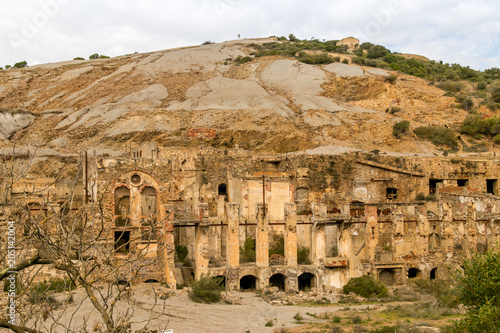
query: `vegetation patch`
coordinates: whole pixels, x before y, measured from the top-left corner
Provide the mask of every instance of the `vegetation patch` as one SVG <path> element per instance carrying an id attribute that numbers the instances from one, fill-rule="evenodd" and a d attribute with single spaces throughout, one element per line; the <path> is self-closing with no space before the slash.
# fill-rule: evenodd
<path id="1" fill-rule="evenodd" d="M 351 278 L 347 284 L 343 288 L 344 294 L 349 294 L 351 291 L 357 295 L 367 298 L 374 296 L 379 297 L 387 297 L 388 293 L 387 287 L 382 283 L 374 279 L 370 275 L 366 275 L 359 277 L 355 278 Z"/>
<path id="2" fill-rule="evenodd" d="M 414 133 L 421 139 L 429 140 L 436 145 L 444 145 L 452 149 L 456 148 L 458 143 L 457 137 L 455 132 L 449 128 L 434 126 L 421 126 L 423 127 L 418 127 L 414 129 Z"/>

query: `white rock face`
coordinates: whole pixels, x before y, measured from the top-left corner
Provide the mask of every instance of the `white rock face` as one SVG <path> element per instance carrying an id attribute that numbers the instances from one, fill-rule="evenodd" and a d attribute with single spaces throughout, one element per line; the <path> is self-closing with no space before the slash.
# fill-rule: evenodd
<path id="1" fill-rule="evenodd" d="M 9 138 L 13 134 L 18 131 L 30 125 L 34 122 L 35 118 L 30 112 L 22 111 L 0 110 L 0 139 L 4 140 Z"/>

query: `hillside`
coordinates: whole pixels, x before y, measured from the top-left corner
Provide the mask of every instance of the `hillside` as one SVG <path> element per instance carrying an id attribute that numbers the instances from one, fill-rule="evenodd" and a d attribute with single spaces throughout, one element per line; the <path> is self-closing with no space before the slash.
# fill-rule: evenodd
<path id="1" fill-rule="evenodd" d="M 47 148 L 48 154 L 71 154 L 90 149 L 111 153 L 122 153 L 129 147 L 146 141 L 156 141 L 159 145 L 250 149 L 258 153 L 275 154 L 305 151 L 312 153 L 338 153 L 357 150 L 369 151 L 376 150 L 390 154 L 442 154 L 441 147 L 417 138 L 411 130 L 420 126 L 437 125 L 457 129 L 469 112 L 457 107 L 456 99 L 426 79 L 391 70 L 353 64 L 357 55 L 351 52 L 329 53 L 339 61 L 326 64 L 309 64 L 295 57 L 278 53 L 258 54 L 272 42 L 276 45 L 291 42 L 270 38 L 249 40 L 240 40 L 140 54 L 127 55 L 110 59 L 79 60 L 0 71 L 0 148 L 27 146 Z M 398 137 L 393 136 L 393 125 L 403 120 L 410 121 L 410 131 Z M 215 130 L 216 137 L 194 138 L 187 135 L 189 130 Z M 478 106 L 475 111 L 483 114 L 494 114 L 485 106 Z M 494 152 L 498 149 L 489 139 L 482 146 Z M 458 152 L 464 152 L 464 148 L 479 142 L 463 143 Z M 315 50 L 299 56 L 314 56 Z M 480 101 L 474 97 L 475 105 Z"/>

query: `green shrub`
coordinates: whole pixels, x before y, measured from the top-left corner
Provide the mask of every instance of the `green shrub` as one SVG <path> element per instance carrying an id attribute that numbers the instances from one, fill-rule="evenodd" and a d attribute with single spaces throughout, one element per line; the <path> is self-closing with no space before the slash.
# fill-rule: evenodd
<path id="1" fill-rule="evenodd" d="M 99 56 L 100 55 L 96 53 L 89 56 L 89 58 L 90 60 L 97 59 Z"/>
<path id="2" fill-rule="evenodd" d="M 277 254 L 280 255 L 284 256 L 284 236 L 282 235 L 274 235 L 273 238 L 272 242 L 269 248 L 269 255 Z"/>
<path id="3" fill-rule="evenodd" d="M 406 120 L 404 120 L 399 122 L 398 122 L 393 125 L 393 134 L 395 137 L 399 137 L 400 135 L 408 132 L 410 126 L 410 122 Z"/>
<path id="4" fill-rule="evenodd" d="M 500 144 L 500 134 L 497 135 L 492 139 L 495 144 Z"/>
<path id="5" fill-rule="evenodd" d="M 500 328 L 500 250 L 489 250 L 484 254 L 477 254 L 470 259 L 465 260 L 463 266 L 463 271 L 457 274 L 457 284 L 459 301 L 468 309 L 466 315 L 453 329 L 454 332 L 498 332 Z"/>
<path id="6" fill-rule="evenodd" d="M 310 250 L 308 247 L 302 246 L 298 246 L 297 251 L 297 263 L 302 265 L 306 264 L 310 264 L 311 262 L 309 258 Z"/>
<path id="7" fill-rule="evenodd" d="M 341 319 L 341 317 L 337 315 L 335 315 L 334 317 L 333 315 L 332 322 L 335 323 L 340 323 Z"/>
<path id="8" fill-rule="evenodd" d="M 22 68 L 27 67 L 27 63 L 26 61 L 22 61 L 22 62 L 15 63 L 13 67 L 14 68 Z"/>
<path id="9" fill-rule="evenodd" d="M 416 288 L 422 293 L 431 295 L 435 297 L 439 305 L 445 307 L 450 308 L 454 308 L 458 306 L 459 302 L 457 295 L 457 290 L 452 285 L 452 281 L 440 280 L 433 280 L 419 279 L 415 278 L 410 280 Z"/>
<path id="10" fill-rule="evenodd" d="M 417 127 L 414 132 L 420 139 L 424 139 L 429 140 L 436 145 L 445 145 L 451 148 L 456 148 L 458 141 L 456 135 L 454 131 L 448 128 L 441 127 L 435 126 L 429 126 L 425 127 Z"/>
<path id="11" fill-rule="evenodd" d="M 57 293 L 66 291 L 73 290 L 77 287 L 76 286 L 73 281 L 69 279 L 55 278 L 50 278 L 49 281 L 45 280 L 42 282 L 40 282 L 31 288 L 31 291 L 35 293 L 43 293 L 47 291 L 53 291 Z"/>
<path id="12" fill-rule="evenodd" d="M 349 64 L 349 59 L 346 58 L 342 60 L 342 63 L 345 64 Z"/>
<path id="13" fill-rule="evenodd" d="M 220 294 L 224 289 L 221 285 L 223 279 L 219 277 L 215 277 L 215 278 L 205 275 L 196 281 L 192 285 L 192 289 L 189 293 L 190 298 L 194 301 L 198 303 L 212 303 L 220 301 Z"/>
<path id="14" fill-rule="evenodd" d="M 273 320 L 268 320 L 264 326 L 267 327 L 273 327 Z"/>
<path id="15" fill-rule="evenodd" d="M 183 245 L 178 245 L 176 248 L 176 253 L 179 260 L 179 262 L 184 262 L 186 257 L 187 257 L 189 252 L 187 247 Z"/>
<path id="16" fill-rule="evenodd" d="M 346 295 L 352 292 L 360 296 L 367 298 L 374 296 L 379 297 L 386 297 L 388 294 L 388 290 L 386 286 L 379 281 L 374 280 L 370 275 L 366 275 L 359 277 L 355 278 L 351 278 L 347 284 L 343 287 L 343 291 Z"/>
<path id="17" fill-rule="evenodd" d="M 253 60 L 251 57 L 247 56 L 243 57 L 238 61 L 239 64 L 243 64 L 247 62 L 249 62 Z"/>
<path id="18" fill-rule="evenodd" d="M 357 324 L 358 324 L 362 323 L 362 318 L 358 315 L 355 316 L 351 318 L 352 323 Z"/>
<path id="19" fill-rule="evenodd" d="M 473 100 L 470 98 L 464 98 L 460 103 L 461 108 L 465 110 L 471 110 L 473 108 L 474 104 Z"/>
<path id="20" fill-rule="evenodd" d="M 328 53 L 312 54 L 308 54 L 304 52 L 300 52 L 298 56 L 298 61 L 308 64 L 328 64 L 334 62 L 334 60 Z"/>
<path id="21" fill-rule="evenodd" d="M 393 114 L 400 112 L 401 112 L 402 109 L 400 107 L 394 106 L 393 107 L 386 109 L 386 113 Z"/>
<path id="22" fill-rule="evenodd" d="M 255 239 L 253 238 L 246 238 L 243 247 L 240 247 L 240 262 L 243 263 L 251 262 L 255 262 L 256 258 L 255 247 Z"/>
<path id="23" fill-rule="evenodd" d="M 72 60 L 86 60 L 82 57 L 76 57 Z"/>
<path id="24" fill-rule="evenodd" d="M 497 136 L 500 132 L 500 118 L 496 117 L 485 119 L 478 115 L 470 115 L 465 118 L 460 128 L 460 133 L 472 135 L 474 137 L 480 134 L 487 135 L 493 137 Z"/>

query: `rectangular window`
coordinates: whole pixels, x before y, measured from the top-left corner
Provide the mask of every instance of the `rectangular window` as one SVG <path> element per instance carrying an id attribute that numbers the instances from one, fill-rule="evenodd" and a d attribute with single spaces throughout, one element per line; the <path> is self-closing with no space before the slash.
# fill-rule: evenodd
<path id="1" fill-rule="evenodd" d="M 115 238 L 114 247 L 116 252 L 119 253 L 124 254 L 128 254 L 129 252 L 130 246 L 129 248 L 130 242 L 130 231 L 115 231 Z"/>
<path id="2" fill-rule="evenodd" d="M 386 198 L 389 200 L 393 200 L 397 199 L 397 188 L 388 188 L 390 187 L 386 188 Z"/>
<path id="3" fill-rule="evenodd" d="M 488 193 L 492 194 L 497 195 L 498 191 L 498 188 L 497 179 L 487 179 L 486 181 L 487 193 Z"/>
<path id="4" fill-rule="evenodd" d="M 469 180 L 467 179 L 458 179 L 457 182 L 457 186 L 460 187 L 467 187 L 469 184 Z"/>
<path id="5" fill-rule="evenodd" d="M 440 184 L 441 182 L 442 185 L 443 181 L 442 179 L 429 179 L 429 194 L 435 194 L 438 187 L 439 182 Z"/>

